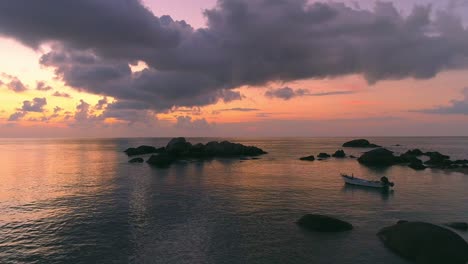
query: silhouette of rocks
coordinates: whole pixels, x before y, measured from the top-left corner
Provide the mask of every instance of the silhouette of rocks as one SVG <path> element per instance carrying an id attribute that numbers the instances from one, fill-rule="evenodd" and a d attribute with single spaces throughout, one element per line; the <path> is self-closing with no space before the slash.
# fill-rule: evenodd
<path id="1" fill-rule="evenodd" d="M 320 153 L 317 157 L 321 159 L 326 159 L 331 157 L 329 154 L 325 153 Z"/>
<path id="2" fill-rule="evenodd" d="M 425 170 L 427 168 L 423 163 L 421 160 L 418 159 L 413 161 L 407 166 L 415 170 Z"/>
<path id="3" fill-rule="evenodd" d="M 205 159 L 219 157 L 244 157 L 246 156 L 253 157 L 265 154 L 267 153 L 259 148 L 252 146 L 245 146 L 241 144 L 233 143 L 227 141 L 219 142 L 214 141 L 206 144 L 202 144 L 200 143 L 193 145 L 184 138 L 180 137 L 181 138 L 174 138 L 170 140 L 166 147 L 160 150 L 158 155 L 152 155 L 147 162 L 151 165 L 158 167 L 167 167 L 176 161 L 182 159 Z"/>
<path id="4" fill-rule="evenodd" d="M 129 163 L 143 163 L 144 161 L 144 159 L 142 158 L 134 158 L 130 160 L 129 159 Z"/>
<path id="5" fill-rule="evenodd" d="M 361 164 L 369 166 L 390 166 L 399 163 L 399 158 L 393 155 L 393 152 L 388 150 L 384 148 L 379 148 L 364 153 L 361 157 L 358 158 L 358 160 Z"/>
<path id="6" fill-rule="evenodd" d="M 157 155 L 153 155 L 148 159 L 147 163 L 153 166 L 161 168 L 165 168 L 168 167 L 178 159 L 175 156 L 171 155 L 168 153 L 162 153 Z"/>
<path id="7" fill-rule="evenodd" d="M 414 149 L 412 150 L 408 150 L 405 154 L 413 156 L 420 156 L 424 155 L 424 151 L 423 153 L 420 149 Z"/>
<path id="8" fill-rule="evenodd" d="M 343 147 L 360 148 L 376 148 L 381 146 L 374 144 L 373 144 L 368 141 L 369 140 L 363 139 L 357 139 L 345 143 L 342 145 Z"/>
<path id="9" fill-rule="evenodd" d="M 354 228 L 350 223 L 331 217 L 323 215 L 313 214 L 307 214 L 300 218 L 296 223 L 300 226 L 306 229 L 319 232 L 341 232 L 351 230 Z"/>
<path id="10" fill-rule="evenodd" d="M 450 230 L 432 224 L 420 222 L 406 222 L 384 228 L 377 234 L 386 247 L 390 249 L 397 254 L 416 263 L 435 264 L 445 263 L 456 264 L 465 264 L 468 260 L 468 243 L 461 237 Z"/>
<path id="11" fill-rule="evenodd" d="M 128 156 L 132 156 L 149 154 L 158 153 L 164 152 L 165 150 L 164 148 L 160 148 L 158 149 L 152 146 L 147 146 L 143 145 L 136 148 L 128 148 L 128 149 L 124 151 Z"/>
<path id="12" fill-rule="evenodd" d="M 446 223 L 445 225 L 454 229 L 464 231 L 468 231 L 468 223 L 464 222 L 454 222 L 450 223 Z"/>
<path id="13" fill-rule="evenodd" d="M 345 158 L 346 156 L 345 152 L 342 150 L 337 150 L 332 156 L 332 157 L 339 158 Z"/>
<path id="14" fill-rule="evenodd" d="M 305 161 L 314 161 L 315 159 L 315 158 L 312 154 L 311 156 L 303 157 L 300 158 L 300 160 Z"/>

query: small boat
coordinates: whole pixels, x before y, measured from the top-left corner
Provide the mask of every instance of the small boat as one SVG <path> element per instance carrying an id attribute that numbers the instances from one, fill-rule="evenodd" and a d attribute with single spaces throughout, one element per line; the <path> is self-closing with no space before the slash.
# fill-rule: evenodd
<path id="1" fill-rule="evenodd" d="M 389 188 L 394 186 L 394 183 L 389 181 L 387 177 L 382 177 L 380 181 L 371 181 L 358 178 L 354 177 L 354 175 L 350 175 L 342 174 L 341 175 L 346 184 L 362 186 L 366 187 L 377 188 Z"/>

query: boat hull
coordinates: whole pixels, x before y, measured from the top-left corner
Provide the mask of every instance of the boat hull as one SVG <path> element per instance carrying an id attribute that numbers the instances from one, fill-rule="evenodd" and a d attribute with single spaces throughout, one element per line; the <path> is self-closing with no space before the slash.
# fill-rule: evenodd
<path id="1" fill-rule="evenodd" d="M 369 181 L 357 178 L 355 178 L 348 176 L 342 176 L 342 177 L 346 184 L 352 185 L 361 186 L 372 188 L 388 188 L 388 186 L 379 181 Z"/>

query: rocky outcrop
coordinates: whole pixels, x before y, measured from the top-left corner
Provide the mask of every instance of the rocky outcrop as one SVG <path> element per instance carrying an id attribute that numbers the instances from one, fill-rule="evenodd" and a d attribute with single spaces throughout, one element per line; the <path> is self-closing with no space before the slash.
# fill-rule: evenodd
<path id="1" fill-rule="evenodd" d="M 359 162 L 364 165 L 371 166 L 390 166 L 399 163 L 399 161 L 398 157 L 394 156 L 392 151 L 390 151 L 384 148 L 378 148 L 365 153 L 360 157 L 358 159 Z"/>
<path id="2" fill-rule="evenodd" d="M 300 160 L 305 161 L 314 161 L 315 159 L 315 158 L 312 154 L 311 156 L 303 157 L 300 158 Z"/>
<path id="3" fill-rule="evenodd" d="M 147 146 L 143 145 L 136 148 L 128 148 L 127 150 L 123 151 L 129 156 L 143 155 L 147 154 L 160 153 L 164 152 L 166 150 L 163 148 L 159 148 L 159 149 L 152 146 Z"/>
<path id="4" fill-rule="evenodd" d="M 337 150 L 333 155 L 332 153 L 332 157 L 339 158 L 345 158 L 346 156 L 345 152 L 342 150 Z"/>
<path id="5" fill-rule="evenodd" d="M 405 153 L 403 154 L 414 156 L 420 156 L 424 155 L 424 151 L 423 153 L 420 149 L 411 149 L 413 150 L 409 150 Z"/>
<path id="6" fill-rule="evenodd" d="M 446 223 L 445 225 L 454 229 L 464 231 L 468 231 L 468 223 L 464 222 L 454 222 L 450 223 Z"/>
<path id="7" fill-rule="evenodd" d="M 233 143 L 227 141 L 219 142 L 214 141 L 206 144 L 202 144 L 200 143 L 193 145 L 184 138 L 175 138 L 170 140 L 166 147 L 161 151 L 159 151 L 159 155 L 153 155 L 147 162 L 151 165 L 158 167 L 167 167 L 176 161 L 182 159 L 203 159 L 219 157 L 244 157 L 246 156 L 253 157 L 265 154 L 267 153 L 259 148 L 252 146 L 245 146 L 241 144 Z"/>
<path id="8" fill-rule="evenodd" d="M 320 153 L 317 157 L 321 159 L 326 159 L 331 157 L 329 154 L 325 153 Z"/>
<path id="9" fill-rule="evenodd" d="M 461 237 L 457 234 L 449 230 L 436 225 L 420 222 L 405 222 L 382 229 L 377 235 L 385 245 L 387 247 L 399 255 L 420 264 L 438 264 L 442 263 L 453 264 L 465 264 L 468 260 L 468 243 Z"/>
<path id="10" fill-rule="evenodd" d="M 157 155 L 152 155 L 147 161 L 147 163 L 153 166 L 161 168 L 166 168 L 168 167 L 178 159 L 174 156 L 167 153 L 162 153 Z"/>
<path id="11" fill-rule="evenodd" d="M 319 232 L 339 232 L 346 231 L 354 229 L 353 228 L 352 224 L 335 218 L 323 215 L 311 214 L 307 214 L 300 218 L 296 223 L 300 226 L 306 229 Z"/>
<path id="12" fill-rule="evenodd" d="M 413 161 L 407 166 L 415 170 L 425 170 L 427 168 L 423 163 L 421 160 L 418 159 Z"/>
<path id="13" fill-rule="evenodd" d="M 360 148 L 376 148 L 381 146 L 374 144 L 373 144 L 368 141 L 369 140 L 363 139 L 357 139 L 345 143 L 342 145 L 343 147 Z"/>
<path id="14" fill-rule="evenodd" d="M 143 163 L 144 161 L 144 159 L 142 158 L 134 158 L 130 160 L 129 159 L 129 163 Z"/>

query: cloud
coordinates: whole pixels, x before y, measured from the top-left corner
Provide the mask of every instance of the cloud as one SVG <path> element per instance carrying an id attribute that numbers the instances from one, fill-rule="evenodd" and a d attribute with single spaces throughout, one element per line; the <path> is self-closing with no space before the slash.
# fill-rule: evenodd
<path id="1" fill-rule="evenodd" d="M 285 100 L 289 100 L 295 97 L 299 97 L 307 95 L 310 91 L 303 89 L 299 89 L 295 90 L 291 88 L 287 87 L 282 88 L 274 89 L 273 89 L 266 92 L 264 96 L 271 98 L 279 98 Z"/>
<path id="2" fill-rule="evenodd" d="M 35 98 L 31 101 L 24 101 L 23 104 L 22 108 L 19 110 L 26 112 L 37 112 L 41 113 L 44 112 L 44 106 L 48 105 L 47 104 L 47 102 L 46 98 Z"/>
<path id="3" fill-rule="evenodd" d="M 5 85 L 8 89 L 13 91 L 17 93 L 21 93 L 27 90 L 28 90 L 28 88 L 18 77 L 4 73 L 2 73 L 1 72 L 0 77 L 4 79 L 5 80 L 0 80 L 0 86 L 3 85 Z"/>
<path id="4" fill-rule="evenodd" d="M 390 79 L 414 78 L 423 79 L 430 78 L 445 70 L 464 68 L 468 67 L 468 32 L 457 17 L 445 11 L 433 12 L 430 6 L 416 6 L 406 17 L 390 3 L 377 2 L 374 10 L 363 10 L 332 2 L 319 3 L 302 0 L 218 0 L 216 7 L 205 11 L 207 27 L 195 29 L 183 21 L 175 21 L 169 16 L 155 16 L 137 0 L 87 0 L 75 1 L 72 9 L 66 1 L 56 0 L 31 1 L 27 0 L 0 1 L 0 34 L 12 37 L 35 49 L 46 43 L 57 43 L 50 52 L 42 56 L 40 64 L 55 69 L 56 76 L 76 89 L 114 98 L 121 101 L 131 101 L 136 106 L 157 111 L 166 111 L 175 107 L 195 107 L 242 99 L 242 95 L 232 90 L 244 85 L 265 85 L 271 82 L 286 82 L 310 78 L 331 78 L 351 74 L 362 74 L 370 83 Z M 145 62 L 148 68 L 139 72 L 132 72 L 129 65 L 139 61 Z M 298 96 L 297 90 L 291 96 Z M 83 21 L 78 26 L 75 21 Z M 328 94 L 324 92 L 315 96 Z M 288 98 L 286 93 L 282 98 Z"/>
<path id="5" fill-rule="evenodd" d="M 52 96 L 59 97 L 68 98 L 72 98 L 70 94 L 64 92 L 62 93 L 57 91 L 53 93 Z"/>
<path id="6" fill-rule="evenodd" d="M 38 81 L 36 85 L 36 90 L 41 91 L 48 91 L 53 89 L 52 87 L 48 85 L 43 81 Z"/>
<path id="7" fill-rule="evenodd" d="M 429 109 L 417 110 L 414 112 L 418 112 L 430 114 L 439 114 L 446 115 L 455 114 L 468 115 L 468 87 L 463 89 L 463 94 L 464 98 L 460 100 L 452 100 L 448 106 L 440 106 L 433 108 Z"/>
<path id="8" fill-rule="evenodd" d="M 188 116 L 178 116 L 175 124 L 174 127 L 179 129 L 190 130 L 194 129 L 197 130 L 204 130 L 212 128 L 212 124 L 208 123 L 206 119 L 205 118 L 199 119 L 192 119 L 192 117 Z"/>
<path id="9" fill-rule="evenodd" d="M 18 111 L 14 113 L 9 117 L 8 121 L 17 121 L 21 119 L 25 116 L 30 112 L 42 113 L 45 111 L 44 108 L 47 104 L 47 102 L 46 98 L 35 98 L 31 101 L 27 101 L 29 100 L 24 101 L 21 108 L 17 109 Z"/>
<path id="10" fill-rule="evenodd" d="M 28 112 L 21 112 L 20 111 L 13 113 L 8 119 L 8 121 L 18 121 L 24 117 L 27 113 Z"/>

